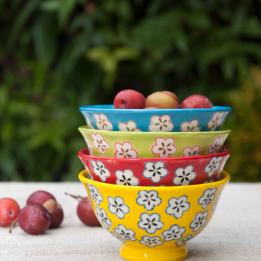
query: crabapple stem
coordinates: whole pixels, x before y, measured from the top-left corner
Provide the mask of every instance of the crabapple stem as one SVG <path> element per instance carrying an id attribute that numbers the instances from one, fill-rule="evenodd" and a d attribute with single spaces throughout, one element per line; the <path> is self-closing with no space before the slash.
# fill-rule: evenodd
<path id="1" fill-rule="evenodd" d="M 78 201 L 83 200 L 81 199 L 85 198 L 79 195 L 76 195 L 65 192 L 65 195 L 67 195 L 77 200 Z"/>
<path id="2" fill-rule="evenodd" d="M 12 230 L 16 227 L 18 223 L 17 219 L 15 219 L 11 224 L 9 227 L 9 233 L 12 234 Z"/>

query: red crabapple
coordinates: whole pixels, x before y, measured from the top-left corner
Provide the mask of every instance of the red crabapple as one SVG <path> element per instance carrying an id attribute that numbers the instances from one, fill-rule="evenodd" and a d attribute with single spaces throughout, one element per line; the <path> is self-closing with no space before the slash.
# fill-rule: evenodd
<path id="1" fill-rule="evenodd" d="M 14 199 L 10 198 L 1 198 L 0 201 L 0 226 L 7 227 L 9 226 L 15 221 L 20 210 L 20 208 L 18 204 Z"/>
<path id="2" fill-rule="evenodd" d="M 178 107 L 179 103 L 179 100 L 175 93 L 174 93 L 170 91 L 159 91 L 151 94 L 146 98 L 145 105 L 146 108 L 170 108 L 174 109 Z"/>
<path id="3" fill-rule="evenodd" d="M 198 94 L 194 94 L 190 96 L 189 96 L 183 100 L 181 104 L 181 108 L 211 108 L 213 106 L 211 101 L 205 96 Z"/>

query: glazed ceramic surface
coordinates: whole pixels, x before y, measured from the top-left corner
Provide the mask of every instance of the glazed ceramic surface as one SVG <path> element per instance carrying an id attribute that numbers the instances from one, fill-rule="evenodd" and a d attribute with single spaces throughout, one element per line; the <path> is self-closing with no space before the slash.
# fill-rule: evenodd
<path id="1" fill-rule="evenodd" d="M 184 131 L 198 131 L 217 130 L 221 127 L 227 116 L 231 110 L 231 107 L 227 106 L 215 106 L 211 108 L 187 109 L 114 109 L 112 105 L 96 105 L 92 106 L 83 106 L 79 108 L 85 118 L 87 125 L 91 128 L 103 130 L 126 131 L 144 131 L 148 132 L 153 131 L 161 131 L 166 132 L 177 131 L 175 132 Z"/>
<path id="2" fill-rule="evenodd" d="M 223 172 L 221 181 L 197 185 L 181 186 L 159 187 L 123 186 L 110 184 L 94 181 L 87 177 L 87 171 L 83 171 L 79 174 L 79 178 L 84 185 L 92 202 L 93 208 L 102 226 L 117 238 L 123 242 L 120 253 L 122 257 L 128 260 L 135 260 L 139 261 L 146 260 L 151 261 L 183 260 L 187 254 L 186 242 L 194 237 L 204 229 L 210 220 L 214 212 L 221 193 L 224 187 L 229 181 L 229 173 Z"/>
<path id="3" fill-rule="evenodd" d="M 231 130 L 219 131 L 193 132 L 134 132 L 112 131 L 106 131 L 91 129 L 84 127 L 80 127 L 79 130 L 83 136 L 91 155 L 98 156 L 104 156 L 120 158 L 139 158 L 137 157 L 146 158 L 168 157 L 185 156 L 200 155 L 217 153 L 223 150 L 223 145 Z"/>
<path id="4" fill-rule="evenodd" d="M 188 157 L 166 158 L 139 158 L 135 159 L 99 157 L 91 156 L 86 148 L 78 152 L 78 156 L 86 168 L 90 173 L 90 177 L 94 180 L 114 184 L 134 186 L 176 186 L 194 184 L 200 184 L 206 182 L 218 180 L 223 169 L 230 155 L 228 151 L 220 153 Z"/>

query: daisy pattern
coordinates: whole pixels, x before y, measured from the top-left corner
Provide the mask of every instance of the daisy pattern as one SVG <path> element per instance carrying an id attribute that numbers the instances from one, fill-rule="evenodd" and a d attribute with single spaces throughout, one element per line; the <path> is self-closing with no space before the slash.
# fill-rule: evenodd
<path id="1" fill-rule="evenodd" d="M 157 138 L 155 143 L 152 148 L 152 152 L 155 154 L 159 155 L 161 157 L 167 157 L 174 154 L 176 151 L 175 140 L 172 138 L 165 138 L 167 139 L 161 138 Z"/>
<path id="2" fill-rule="evenodd" d="M 198 146 L 194 146 L 192 147 L 186 147 L 183 151 L 183 155 L 186 156 L 190 157 L 192 156 L 196 156 L 200 154 L 200 147 Z"/>
<path id="3" fill-rule="evenodd" d="M 206 224 L 207 220 L 208 212 L 206 211 L 202 212 L 197 213 L 192 222 L 190 225 L 190 228 L 195 232 L 197 231 Z"/>
<path id="4" fill-rule="evenodd" d="M 176 175 L 176 176 L 173 180 L 174 184 L 179 185 L 189 185 L 192 180 L 196 177 L 196 173 L 194 171 L 193 166 L 190 165 L 184 168 L 178 168 L 175 173 Z"/>
<path id="5" fill-rule="evenodd" d="M 99 134 L 92 134 L 93 142 L 95 147 L 103 154 L 105 153 L 105 152 L 108 148 L 109 147 L 107 143 L 104 141 L 103 136 L 102 136 Z"/>
<path id="6" fill-rule="evenodd" d="M 220 166 L 220 164 L 222 160 L 222 158 L 220 157 L 215 157 L 213 158 L 212 158 L 208 165 L 205 167 L 205 171 L 209 177 L 212 177 L 214 173 L 215 174 L 217 172 Z"/>
<path id="7" fill-rule="evenodd" d="M 128 229 L 124 226 L 123 225 L 119 225 L 115 228 L 114 232 L 118 235 L 117 237 L 121 239 L 123 241 L 129 240 L 134 241 L 136 240 L 135 236 L 135 232 L 130 229 Z"/>
<path id="8" fill-rule="evenodd" d="M 129 121 L 126 123 L 119 123 L 119 130 L 122 131 L 141 131 L 136 127 L 136 123 L 133 121 Z"/>
<path id="9" fill-rule="evenodd" d="M 142 236 L 140 243 L 149 247 L 154 247 L 158 245 L 161 245 L 162 243 L 160 237 L 156 236 Z"/>
<path id="10" fill-rule="evenodd" d="M 106 213 L 104 209 L 97 207 L 96 208 L 96 214 L 99 221 L 106 229 L 110 228 L 110 227 L 112 224 Z"/>
<path id="11" fill-rule="evenodd" d="M 201 205 L 203 209 L 207 208 L 208 205 L 214 200 L 215 196 L 215 194 L 217 190 L 216 188 L 209 188 L 211 189 L 207 189 L 200 198 L 199 200 L 199 204 Z"/>
<path id="12" fill-rule="evenodd" d="M 214 140 L 213 144 L 210 145 L 208 149 L 209 153 L 211 154 L 220 152 L 222 150 L 224 141 L 224 137 L 220 136 L 218 137 Z"/>
<path id="13" fill-rule="evenodd" d="M 115 173 L 117 178 L 116 180 L 116 184 L 121 185 L 131 186 L 135 186 L 139 184 L 139 180 L 136 178 L 131 170 L 126 170 L 120 171 L 122 170 L 117 170 Z"/>
<path id="14" fill-rule="evenodd" d="M 166 170 L 165 166 L 163 162 L 147 162 L 145 166 L 145 170 L 143 172 L 143 176 L 147 177 L 145 178 L 150 178 L 153 182 L 157 182 L 156 183 L 160 181 L 162 177 L 166 176 L 168 173 L 167 168 Z"/>
<path id="15" fill-rule="evenodd" d="M 149 130 L 149 131 L 154 132 L 160 131 L 164 131 L 168 132 L 173 130 L 174 126 L 169 115 L 164 115 L 160 116 L 152 116 L 150 121 Z"/>
<path id="16" fill-rule="evenodd" d="M 142 229 L 144 229 L 147 233 L 151 234 L 155 233 L 155 232 L 163 227 L 163 224 L 160 219 L 160 215 L 155 213 L 151 214 L 143 213 L 142 215 L 141 213 L 140 219 L 138 223 L 138 226 Z"/>
<path id="17" fill-rule="evenodd" d="M 224 112 L 218 112 L 214 113 L 211 119 L 208 123 L 208 128 L 209 130 L 213 130 L 213 131 L 217 129 L 219 127 L 220 127 L 226 115 L 226 113 Z"/>
<path id="18" fill-rule="evenodd" d="M 199 124 L 197 120 L 193 120 L 190 122 L 183 122 L 181 125 L 181 130 L 184 132 L 191 132 L 200 131 Z"/>
<path id="19" fill-rule="evenodd" d="M 137 200 L 137 204 L 138 204 L 145 207 L 144 208 L 150 211 L 154 209 L 155 206 L 160 205 L 162 201 L 161 200 L 158 196 L 158 192 L 156 191 L 149 191 L 143 190 L 145 191 L 140 191 L 138 194 Z"/>
<path id="20" fill-rule="evenodd" d="M 180 239 L 185 231 L 185 228 L 183 227 L 177 226 L 179 225 L 174 225 L 170 227 L 170 229 L 163 232 L 162 235 L 166 241 L 176 240 Z"/>
<path id="21" fill-rule="evenodd" d="M 101 161 L 97 161 L 91 160 L 91 164 L 94 172 L 97 176 L 99 176 L 102 181 L 105 182 L 108 177 L 110 176 L 110 172 L 109 172 Z"/>
<path id="22" fill-rule="evenodd" d="M 123 219 L 126 214 L 129 213 L 130 209 L 129 208 L 124 202 L 124 200 L 120 197 L 110 197 L 108 198 L 109 206 L 109 211 L 113 214 L 115 214 L 118 218 Z"/>
<path id="23" fill-rule="evenodd" d="M 96 187 L 92 185 L 88 185 L 89 190 L 90 194 L 90 195 L 94 200 L 96 203 L 96 204 L 100 205 L 103 200 L 102 196 L 101 196 Z"/>
<path id="24" fill-rule="evenodd" d="M 188 197 L 186 196 L 182 196 L 178 198 L 173 197 L 168 201 L 168 205 L 166 211 L 167 214 L 172 215 L 176 218 L 178 219 L 179 218 L 184 214 L 184 212 L 188 211 L 190 207 L 190 203 L 188 201 Z"/>
<path id="25" fill-rule="evenodd" d="M 111 123 L 108 119 L 106 115 L 102 114 L 94 114 L 94 116 L 96 123 L 97 129 L 102 130 L 107 130 L 109 131 L 113 129 L 113 127 Z"/>
<path id="26" fill-rule="evenodd" d="M 115 146 L 115 157 L 118 158 L 137 158 L 138 156 L 137 152 L 133 149 L 131 143 L 127 142 L 122 143 L 124 144 L 118 143 L 116 143 Z"/>

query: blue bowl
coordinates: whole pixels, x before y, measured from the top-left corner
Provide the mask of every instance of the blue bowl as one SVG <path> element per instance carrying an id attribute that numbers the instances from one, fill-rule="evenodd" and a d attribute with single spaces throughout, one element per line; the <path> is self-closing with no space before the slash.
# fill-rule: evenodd
<path id="1" fill-rule="evenodd" d="M 103 130 L 124 131 L 144 131 L 148 132 L 155 131 L 174 132 L 185 131 L 206 131 L 210 130 L 212 131 L 217 130 L 221 127 L 230 111 L 231 111 L 231 107 L 227 106 L 215 106 L 211 108 L 183 109 L 114 109 L 112 105 L 93 105 L 91 106 L 81 106 L 80 111 L 84 116 L 87 124 L 90 128 Z"/>

